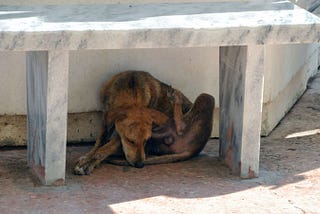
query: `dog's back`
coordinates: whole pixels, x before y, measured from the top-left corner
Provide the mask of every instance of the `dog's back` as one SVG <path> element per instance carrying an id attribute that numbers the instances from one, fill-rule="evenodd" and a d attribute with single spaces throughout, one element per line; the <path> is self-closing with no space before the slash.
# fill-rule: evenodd
<path id="1" fill-rule="evenodd" d="M 173 115 L 173 110 L 172 101 L 167 94 L 173 91 L 172 87 L 158 80 L 148 73 L 141 71 L 126 71 L 114 76 L 111 80 L 107 81 L 102 87 L 100 93 L 101 102 L 104 104 L 104 110 L 107 111 L 114 109 L 128 108 L 133 107 L 145 107 L 154 109 L 159 111 L 165 114 L 170 117 L 174 116 Z M 192 104 L 186 97 L 183 97 L 183 112 L 187 112 L 191 108 Z"/>

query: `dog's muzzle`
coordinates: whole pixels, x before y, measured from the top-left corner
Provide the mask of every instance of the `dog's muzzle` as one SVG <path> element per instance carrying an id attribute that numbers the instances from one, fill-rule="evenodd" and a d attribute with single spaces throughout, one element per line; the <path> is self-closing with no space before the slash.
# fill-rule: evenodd
<path id="1" fill-rule="evenodd" d="M 144 167 L 144 163 L 142 162 L 138 162 L 133 165 L 137 168 L 143 168 Z"/>

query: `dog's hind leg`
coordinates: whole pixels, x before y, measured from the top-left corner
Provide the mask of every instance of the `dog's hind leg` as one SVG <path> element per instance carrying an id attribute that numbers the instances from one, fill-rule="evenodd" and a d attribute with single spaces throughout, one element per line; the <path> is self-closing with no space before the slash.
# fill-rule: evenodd
<path id="1" fill-rule="evenodd" d="M 174 121 L 176 128 L 176 133 L 179 135 L 183 135 L 184 131 L 186 127 L 186 124 L 183 119 L 182 102 L 182 96 L 183 96 L 181 92 L 176 90 L 173 95 L 174 103 Z"/>

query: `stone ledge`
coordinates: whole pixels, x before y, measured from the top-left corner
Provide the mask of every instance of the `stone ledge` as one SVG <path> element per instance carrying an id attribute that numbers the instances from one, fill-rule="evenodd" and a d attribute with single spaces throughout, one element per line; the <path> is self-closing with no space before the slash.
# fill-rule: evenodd
<path id="1" fill-rule="evenodd" d="M 92 112 L 78 113 L 68 113 L 68 127 L 67 138 L 68 144 L 81 143 L 94 142 L 98 136 L 101 120 L 102 113 L 97 111 Z M 27 146 L 27 120 L 26 115 L 2 115 L 0 118 L 0 147 L 7 146 Z M 214 112 L 214 127 L 212 133 L 212 137 L 218 137 L 219 129 L 219 110 L 217 107 Z"/>
<path id="2" fill-rule="evenodd" d="M 309 43 L 319 42 L 318 32 L 320 28 L 320 18 L 319 18 L 287 1 L 273 2 L 256 2 L 252 1 L 246 2 L 225 2 L 197 3 L 147 4 L 131 5 L 125 4 L 62 5 L 40 6 L 0 6 L 2 12 L 0 23 L 1 39 L 0 50 L 10 51 L 47 50 L 61 49 L 68 50 L 91 49 L 111 49 L 144 48 L 210 47 L 217 46 L 240 45 Z"/>
<path id="3" fill-rule="evenodd" d="M 95 141 L 99 131 L 101 120 L 101 112 L 89 112 L 87 113 L 76 113 L 68 114 L 68 131 L 67 135 L 68 143 L 91 142 Z M 27 120 L 26 115 L 2 115 L 0 118 L 0 147 L 5 146 L 27 146 Z"/>

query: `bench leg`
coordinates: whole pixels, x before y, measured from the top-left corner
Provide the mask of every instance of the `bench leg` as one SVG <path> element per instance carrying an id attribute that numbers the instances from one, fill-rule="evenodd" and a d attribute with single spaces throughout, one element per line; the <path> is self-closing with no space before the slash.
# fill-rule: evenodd
<path id="1" fill-rule="evenodd" d="M 66 145 L 67 123 L 67 99 L 68 85 L 69 55 L 67 51 L 34 51 L 26 53 L 27 87 L 27 108 L 28 130 L 28 162 L 33 171 L 45 185 L 59 185 L 64 184 L 66 164 Z"/>
<path id="2" fill-rule="evenodd" d="M 219 131 L 220 139 L 220 146 L 219 155 L 231 169 L 233 173 L 240 175 L 243 178 L 249 178 L 258 177 L 259 167 L 260 137 L 261 126 L 263 85 L 264 69 L 264 46 L 236 46 L 234 47 L 220 47 L 220 81 L 219 85 L 220 111 L 220 127 Z"/>

